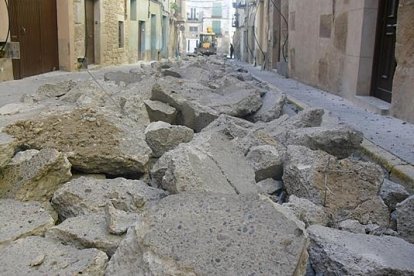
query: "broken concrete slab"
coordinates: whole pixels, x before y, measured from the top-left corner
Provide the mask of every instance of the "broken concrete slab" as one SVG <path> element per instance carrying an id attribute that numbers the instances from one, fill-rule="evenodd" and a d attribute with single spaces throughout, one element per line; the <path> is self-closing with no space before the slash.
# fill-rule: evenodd
<path id="1" fill-rule="evenodd" d="M 317 274 L 324 275 L 414 275 L 414 263 L 411 258 L 414 256 L 414 245 L 408 243 L 400 238 L 385 236 L 380 237 L 368 235 L 355 234 L 317 225 L 313 225 L 307 229 L 311 240 L 309 248 L 309 253 L 312 266 Z"/>
<path id="2" fill-rule="evenodd" d="M 0 176 L 0 197 L 11 198 L 25 201 L 29 200 L 42 201 L 49 201 L 55 191 L 64 183 L 70 180 L 71 176 L 71 165 L 64 154 L 54 149 L 50 149 L 46 148 L 39 151 L 35 150 L 31 150 L 17 153 L 15 157 L 10 162 L 3 170 Z"/>
<path id="3" fill-rule="evenodd" d="M 27 103 L 31 103 L 38 102 L 49 99 L 57 99 L 63 96 L 76 86 L 78 83 L 72 80 L 67 80 L 69 81 L 64 81 L 56 83 L 51 83 L 45 84 L 40 86 L 34 94 L 30 95 L 25 94 L 22 98 L 22 102 Z"/>
<path id="4" fill-rule="evenodd" d="M 152 92 L 151 100 L 157 100 L 168 104 L 172 106 L 182 113 L 178 118 L 178 123 L 191 128 L 198 132 L 214 120 L 221 114 L 225 114 L 237 117 L 244 117 L 258 110 L 262 104 L 259 93 L 254 89 L 248 88 L 233 90 L 229 88 L 224 88 L 219 91 L 216 91 L 193 81 L 187 81 L 167 78 L 154 85 Z"/>
<path id="5" fill-rule="evenodd" d="M 16 141 L 9 135 L 5 133 L 0 132 L 0 169 L 7 165 L 14 155 L 17 145 Z"/>
<path id="6" fill-rule="evenodd" d="M 68 154 L 68 158 L 74 169 L 88 173 L 103 173 L 115 176 L 124 175 L 137 175 L 146 172 L 151 150 L 146 143 L 143 131 L 145 127 L 125 118 L 120 117 L 115 113 L 92 109 L 74 109 L 68 112 L 53 113 L 14 123 L 6 127 L 5 131 L 16 138 L 18 144 L 25 148 L 34 149 L 53 148 Z"/>
<path id="7" fill-rule="evenodd" d="M 150 122 L 163 121 L 171 124 L 175 124 L 177 115 L 177 110 L 173 107 L 160 101 L 144 100 L 144 103 L 149 116 Z"/>
<path id="8" fill-rule="evenodd" d="M 131 212 L 127 212 L 115 208 L 112 203 L 108 203 L 105 209 L 105 215 L 107 227 L 110 234 L 118 235 L 122 235 L 126 233 L 129 227 L 130 227 L 141 219 L 141 216 L 137 213 Z"/>
<path id="9" fill-rule="evenodd" d="M 21 202 L 9 199 L 0 199 L 0 248 L 15 240 L 29 236 L 42 236 L 46 230 L 54 226 L 55 220 L 49 211 L 38 202 Z"/>
<path id="10" fill-rule="evenodd" d="M 282 180 L 283 168 L 283 163 L 286 152 L 286 148 L 281 145 L 273 146 L 275 145 L 263 145 L 259 146 L 255 146 L 250 149 L 246 157 L 249 163 L 254 168 L 255 172 L 255 176 L 256 182 L 260 182 L 260 181 L 268 178 L 272 178 L 278 180 Z"/>
<path id="11" fill-rule="evenodd" d="M 194 134 L 193 130 L 187 127 L 183 126 L 170 125 L 169 123 L 160 121 L 149 124 L 145 130 L 145 139 L 147 143 L 152 150 L 154 157 L 160 157 L 166 152 L 173 149 L 182 143 L 186 143 L 192 140 Z"/>
<path id="12" fill-rule="evenodd" d="M 298 219 L 304 222 L 306 227 L 316 224 L 327 226 L 331 223 L 329 216 L 325 211 L 325 210 L 322 206 L 314 204 L 314 203 L 304 198 L 299 198 L 293 195 L 291 195 L 288 202 L 282 204 L 282 206 L 292 211 Z"/>
<path id="13" fill-rule="evenodd" d="M 388 226 L 389 216 L 389 210 L 378 195 L 381 184 L 384 178 L 383 172 L 379 166 L 372 163 L 358 161 L 347 159 L 338 160 L 334 157 L 322 151 L 314 151 L 302 146 L 288 146 L 286 162 L 285 161 L 283 179 L 286 189 L 289 194 L 308 199 L 314 203 L 325 207 L 327 211 L 333 215 L 335 221 L 350 219 L 355 219 L 364 224 L 375 223 L 381 226 Z"/>
<path id="14" fill-rule="evenodd" d="M 128 73 L 120 71 L 114 71 L 112 72 L 108 72 L 104 74 L 104 80 L 106 81 L 110 81 L 114 82 L 118 85 L 121 85 L 121 83 L 126 86 L 132 83 L 140 82 L 142 79 L 142 75 L 137 73 L 129 72 Z"/>
<path id="15" fill-rule="evenodd" d="M 71 245 L 79 249 L 95 248 L 104 252 L 109 256 L 113 255 L 122 239 L 122 236 L 109 234 L 107 223 L 104 214 L 100 213 L 101 214 L 90 214 L 69 218 L 64 221 L 60 224 L 51 228 L 46 232 L 45 237 L 51 239 L 56 240 L 66 245 Z"/>
<path id="16" fill-rule="evenodd" d="M 263 101 L 263 106 L 255 113 L 249 117 L 249 120 L 256 122 L 260 121 L 265 122 L 269 122 L 273 120 L 278 119 L 283 113 L 283 108 L 287 100 L 286 94 L 279 92 L 273 91 L 269 91 L 262 97 Z"/>
<path id="17" fill-rule="evenodd" d="M 308 128 L 303 128 L 286 132 L 285 141 L 280 141 L 286 145 L 298 145 L 305 146 L 313 150 L 322 150 L 330 154 L 339 158 L 344 158 L 348 157 L 360 149 L 363 138 L 362 133 L 348 127 L 326 128 L 328 127 L 312 127 Z"/>
<path id="18" fill-rule="evenodd" d="M 108 259 L 107 255 L 103 252 L 96 249 L 88 249 L 80 250 L 70 246 L 65 246 L 58 242 L 48 239 L 40 237 L 28 237 L 16 241 L 5 247 L 0 250 L 0 273 L 4 275 L 74 275 L 78 274 L 89 275 L 103 275 Z"/>
<path id="19" fill-rule="evenodd" d="M 121 178 L 109 179 L 98 179 L 82 177 L 66 183 L 63 187 L 56 191 L 52 199 L 52 204 L 62 219 L 92 213 L 103 212 L 107 203 L 111 202 L 118 209 L 128 212 L 140 212 L 144 206 L 158 200 L 167 195 L 164 191 L 147 186 L 144 182 L 137 180 L 129 180 Z"/>
<path id="20" fill-rule="evenodd" d="M 411 195 L 411 196 L 396 205 L 397 225 L 397 231 L 401 237 L 409 242 L 414 243 L 414 195 Z"/>
<path id="21" fill-rule="evenodd" d="M 378 225 L 374 224 L 370 224 L 364 225 L 359 222 L 360 221 L 354 220 L 344 220 L 346 221 L 341 221 L 337 226 L 338 229 L 350 232 L 357 234 L 367 234 L 381 236 L 385 235 L 392 236 L 398 236 L 397 232 L 387 227 L 382 227 Z"/>
<path id="22" fill-rule="evenodd" d="M 273 194 L 284 189 L 284 185 L 282 181 L 271 179 L 273 178 L 268 178 L 256 183 L 259 188 L 259 190 L 267 194 Z"/>
<path id="23" fill-rule="evenodd" d="M 231 116 L 225 114 L 221 114 L 217 119 L 212 122 L 201 131 L 204 132 L 219 132 L 225 135 L 231 139 L 238 138 L 242 138 L 249 134 L 249 132 L 253 130 L 255 126 L 254 124 L 244 119 Z"/>
<path id="24" fill-rule="evenodd" d="M 197 134 L 191 142 L 179 145 L 178 147 L 164 154 L 157 162 L 151 170 L 151 174 L 157 185 L 172 193 L 178 193 L 188 191 L 203 191 L 229 193 L 252 193 L 257 192 L 257 188 L 255 184 L 254 171 L 244 158 L 233 145 L 224 135 L 214 132 L 205 132 Z"/>
<path id="25" fill-rule="evenodd" d="M 405 188 L 401 185 L 391 181 L 387 179 L 384 179 L 384 181 L 381 187 L 380 194 L 381 197 L 390 210 L 395 210 L 396 205 L 400 202 L 404 201 L 410 195 Z"/>
<path id="26" fill-rule="evenodd" d="M 295 218 L 264 196 L 252 195 L 245 195 L 241 196 L 203 193 L 197 194 L 184 193 L 167 197 L 145 213 L 145 219 L 129 231 L 126 240 L 121 244 L 109 263 L 106 271 L 107 275 L 128 274 L 143 274 L 166 275 L 174 274 L 197 275 L 201 274 L 216 275 L 250 275 L 254 274 L 277 275 L 303 275 L 306 266 L 307 256 L 306 248 L 307 240 L 304 228 Z"/>

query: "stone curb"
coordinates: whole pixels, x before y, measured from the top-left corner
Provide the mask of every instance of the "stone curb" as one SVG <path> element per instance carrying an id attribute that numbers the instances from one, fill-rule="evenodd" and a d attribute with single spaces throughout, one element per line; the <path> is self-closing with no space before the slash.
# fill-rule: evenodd
<path id="1" fill-rule="evenodd" d="M 414 193 L 414 168 L 413 164 L 410 164 L 391 153 L 368 140 L 365 137 L 361 145 L 361 154 L 368 159 L 382 166 L 389 174 L 391 180 L 399 183 L 403 185 L 410 193 Z M 287 99 L 290 104 L 292 104 L 300 110 L 311 107 L 310 105 L 299 100 L 285 93 L 287 95 Z M 280 88 L 270 83 L 263 80 L 256 76 L 252 77 L 258 81 L 264 82 L 271 87 L 283 92 Z M 336 121 L 327 114 L 327 119 L 331 122 Z"/>

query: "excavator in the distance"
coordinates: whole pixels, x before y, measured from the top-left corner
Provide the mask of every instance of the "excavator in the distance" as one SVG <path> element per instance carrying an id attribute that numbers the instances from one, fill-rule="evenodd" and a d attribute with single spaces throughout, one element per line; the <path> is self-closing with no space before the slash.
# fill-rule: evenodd
<path id="1" fill-rule="evenodd" d="M 211 27 L 208 27 L 206 33 L 200 33 L 199 36 L 199 41 L 200 41 L 195 50 L 195 53 L 198 54 L 207 55 L 205 56 L 213 55 L 217 54 L 217 41 L 215 33 L 213 32 Z"/>

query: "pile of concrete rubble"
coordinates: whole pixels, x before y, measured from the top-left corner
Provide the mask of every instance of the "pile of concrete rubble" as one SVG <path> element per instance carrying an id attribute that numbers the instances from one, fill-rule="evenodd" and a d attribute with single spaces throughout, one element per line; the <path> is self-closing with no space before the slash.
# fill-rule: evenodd
<path id="1" fill-rule="evenodd" d="M 0 111 L 0 274 L 7 275 L 278 275 L 414 275 L 414 196 L 402 186 L 387 179 L 386 172 L 377 164 L 363 161 L 358 154 L 363 137 L 361 133 L 343 125 L 334 124 L 321 109 L 297 110 L 280 91 L 256 80 L 247 72 L 217 57 L 196 57 L 178 62 L 155 62 L 126 72 L 110 72 L 100 81 L 69 81 L 41 86 L 34 95 L 25 95 L 20 103 L 5 105 Z"/>

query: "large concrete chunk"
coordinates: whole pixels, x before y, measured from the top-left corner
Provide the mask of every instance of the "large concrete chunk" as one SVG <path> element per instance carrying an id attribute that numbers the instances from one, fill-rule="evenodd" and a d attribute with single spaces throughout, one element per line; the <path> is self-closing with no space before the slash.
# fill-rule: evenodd
<path id="1" fill-rule="evenodd" d="M 154 166 L 151 172 L 152 176 L 157 183 L 165 189 L 172 193 L 178 193 L 186 191 L 203 191 L 227 193 L 244 193 L 257 192 L 257 188 L 255 184 L 254 171 L 244 158 L 226 137 L 219 133 L 203 133 L 199 134 L 189 143 L 180 145 L 175 149 L 164 154 L 157 162 Z"/>
<path id="2" fill-rule="evenodd" d="M 44 115 L 31 120 L 20 121 L 10 125 L 6 128 L 7 132 L 16 138 L 19 144 L 27 148 L 41 149 L 46 148 L 53 148 L 68 154 L 68 158 L 74 168 L 80 171 L 90 173 L 103 173 L 116 176 L 123 175 L 135 175 L 146 172 L 151 150 L 146 143 L 143 131 L 144 127 L 127 118 L 121 118 L 112 112 L 99 112 L 94 109 L 76 109 L 69 112 L 57 114 Z"/>
<path id="3" fill-rule="evenodd" d="M 281 180 L 283 172 L 283 163 L 286 150 L 282 145 L 273 146 L 271 145 L 264 145 L 260 146 L 256 146 L 251 148 L 246 157 L 249 162 L 255 170 L 255 176 L 256 182 L 260 182 L 260 181 L 268 178 L 272 178 L 276 179 Z"/>
<path id="4" fill-rule="evenodd" d="M 268 91 L 263 97 L 263 104 L 261 108 L 253 115 L 249 119 L 255 122 L 259 121 L 268 122 L 279 118 L 282 114 L 284 106 L 287 100 L 286 94 L 274 91 Z"/>
<path id="5" fill-rule="evenodd" d="M 80 274 L 87 275 L 103 275 L 108 258 L 105 253 L 96 249 L 88 249 L 80 250 L 70 246 L 65 246 L 58 242 L 52 240 L 39 237 L 27 237 L 29 238 L 19 239 L 8 246 L 0 250 L 0 275 L 76 275 Z"/>
<path id="6" fill-rule="evenodd" d="M 35 235 L 43 235 L 48 228 L 54 226 L 55 220 L 47 210 L 38 202 L 25 202 L 25 203 L 8 199 L 0 199 L 0 247 L 1 247 L 10 242 L 23 237 Z"/>
<path id="7" fill-rule="evenodd" d="M 396 204 L 397 222 L 397 230 L 401 237 L 408 241 L 412 243 L 414 243 L 414 195 L 413 195 L 408 198 L 403 201 L 403 202 Z"/>
<path id="8" fill-rule="evenodd" d="M 159 157 L 169 150 L 173 149 L 181 143 L 186 143 L 192 140 L 194 134 L 193 130 L 187 127 L 183 126 L 179 126 L 171 125 L 165 122 L 160 121 L 158 122 L 154 122 L 148 125 L 148 126 L 145 130 L 146 141 L 149 146 L 152 150 L 155 157 Z"/>
<path id="9" fill-rule="evenodd" d="M 15 140 L 10 136 L 4 133 L 0 132 L 0 169 L 7 165 L 8 163 L 12 158 L 15 152 L 17 144 Z"/>
<path id="10" fill-rule="evenodd" d="M 389 213 L 387 208 L 378 195 L 380 187 L 384 177 L 381 168 L 373 163 L 356 161 L 348 159 L 338 160 L 334 157 L 322 151 L 314 151 L 302 146 L 288 146 L 283 178 L 286 189 L 289 194 L 305 198 L 316 204 L 324 206 L 333 215 L 335 220 L 355 219 L 364 224 L 373 223 L 383 226 L 388 225 Z"/>
<path id="11" fill-rule="evenodd" d="M 162 121 L 172 124 L 174 124 L 176 121 L 177 112 L 175 108 L 167 104 L 158 101 L 146 100 L 144 102 L 151 122 Z"/>
<path id="12" fill-rule="evenodd" d="M 105 217 L 102 213 L 100 214 L 90 214 L 66 219 L 64 222 L 48 230 L 45 236 L 48 238 L 57 240 L 64 244 L 73 246 L 80 249 L 89 248 L 95 248 L 105 252 L 110 256 L 112 256 L 122 239 L 122 236 L 114 235 L 109 233 Z"/>
<path id="13" fill-rule="evenodd" d="M 237 138 L 242 138 L 249 134 L 253 130 L 255 126 L 254 124 L 246 120 L 228 115 L 222 114 L 215 120 L 202 130 L 202 132 L 209 132 L 213 131 L 215 132 L 219 132 L 227 136 L 232 139 Z"/>
<path id="14" fill-rule="evenodd" d="M 64 154 L 53 149 L 43 149 L 39 151 L 33 150 L 18 153 L 4 169 L 0 177 L 0 197 L 12 198 L 24 201 L 28 200 L 49 201 L 53 194 L 60 186 L 71 178 L 71 165 Z"/>
<path id="15" fill-rule="evenodd" d="M 381 198 L 383 199 L 385 203 L 390 209 L 391 210 L 395 210 L 396 205 L 406 199 L 410 195 L 405 188 L 401 185 L 393 182 L 387 179 L 384 179 L 384 181 L 381 187 L 380 194 Z"/>
<path id="16" fill-rule="evenodd" d="M 106 271 L 106 275 L 116 275 L 120 274 L 129 275 L 303 275 L 307 258 L 307 239 L 303 225 L 281 207 L 276 205 L 267 198 L 256 195 L 246 195 L 242 196 L 204 193 L 198 194 L 190 194 L 186 193 L 167 197 L 145 213 L 145 219 L 128 233 L 128 242 L 122 243 L 109 263 Z"/>
<path id="17" fill-rule="evenodd" d="M 122 178 L 110 179 L 98 179 L 81 177 L 67 183 L 55 193 L 52 199 L 52 204 L 62 218 L 67 218 L 97 212 L 104 212 L 106 204 L 111 202 L 118 209 L 130 212 L 138 212 L 147 204 L 153 201 L 156 201 L 167 195 L 164 191 L 147 186 L 144 182 L 137 180 L 127 180 Z"/>
<path id="18" fill-rule="evenodd" d="M 322 150 L 339 158 L 344 158 L 348 157 L 359 149 L 363 139 L 362 133 L 347 127 L 332 128 L 320 127 L 314 127 L 310 128 L 305 128 L 286 132 L 286 140 L 282 142 L 287 145 L 302 145 L 314 150 Z"/>
<path id="19" fill-rule="evenodd" d="M 191 128 L 198 132 L 214 120 L 221 114 L 225 114 L 238 117 L 243 117 L 256 111 L 261 107 L 262 103 L 259 92 L 255 89 L 250 87 L 237 87 L 229 86 L 216 89 L 212 89 L 194 81 L 183 80 L 179 80 L 171 78 L 166 78 L 165 80 L 161 80 L 153 87 L 151 100 L 157 100 L 168 104 L 180 111 L 180 116 L 177 118 L 179 123 Z"/>
<path id="20" fill-rule="evenodd" d="M 315 225 L 307 229 L 311 240 L 309 252 L 311 263 L 317 275 L 365 275 L 369 276 L 386 275 L 414 275 L 414 264 L 413 260 L 414 252 L 414 246 L 399 238 L 383 236 L 379 237 L 370 235 L 356 234 Z"/>
<path id="21" fill-rule="evenodd" d="M 140 214 L 132 212 L 127 212 L 115 208 L 112 203 L 108 203 L 105 209 L 105 217 L 109 233 L 116 235 L 122 235 L 126 233 L 129 227 L 138 222 L 141 218 Z"/>
<path id="22" fill-rule="evenodd" d="M 299 198 L 293 195 L 289 197 L 289 201 L 283 204 L 283 207 L 290 209 L 296 216 L 299 220 L 304 222 L 307 227 L 314 224 L 318 224 L 326 226 L 330 223 L 330 219 L 328 215 L 325 211 L 323 207 L 315 204 L 308 200 L 303 198 Z"/>

